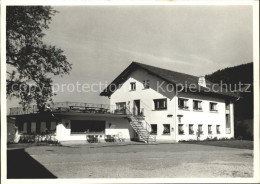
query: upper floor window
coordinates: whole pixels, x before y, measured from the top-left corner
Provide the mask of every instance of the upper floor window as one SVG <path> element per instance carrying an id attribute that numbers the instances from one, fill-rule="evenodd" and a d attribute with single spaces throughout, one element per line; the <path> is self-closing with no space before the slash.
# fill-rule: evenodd
<path id="1" fill-rule="evenodd" d="M 126 113 L 126 102 L 118 102 L 120 103 L 116 103 L 116 106 L 115 113 L 124 114 Z"/>
<path id="2" fill-rule="evenodd" d="M 124 109 L 126 108 L 126 102 L 118 102 L 120 103 L 116 103 L 116 109 L 121 109 L 119 110 Z"/>
<path id="3" fill-rule="evenodd" d="M 226 100 L 225 103 L 226 110 L 229 110 L 230 108 L 230 101 Z"/>
<path id="4" fill-rule="evenodd" d="M 217 103 L 210 102 L 210 111 L 215 111 L 216 113 L 217 109 Z"/>
<path id="5" fill-rule="evenodd" d="M 144 89 L 149 89 L 150 85 L 149 80 L 143 80 L 143 83 Z"/>
<path id="6" fill-rule="evenodd" d="M 181 109 L 188 109 L 189 108 L 188 105 L 188 99 L 178 98 L 178 108 Z"/>
<path id="7" fill-rule="evenodd" d="M 167 99 L 154 99 L 155 110 L 166 109 L 167 109 Z"/>
<path id="8" fill-rule="evenodd" d="M 135 91 L 136 89 L 136 83 L 135 82 L 131 82 L 130 85 L 131 89 L 129 90 Z"/>
<path id="9" fill-rule="evenodd" d="M 193 109 L 196 110 L 202 110 L 202 101 L 194 100 L 193 101 Z"/>

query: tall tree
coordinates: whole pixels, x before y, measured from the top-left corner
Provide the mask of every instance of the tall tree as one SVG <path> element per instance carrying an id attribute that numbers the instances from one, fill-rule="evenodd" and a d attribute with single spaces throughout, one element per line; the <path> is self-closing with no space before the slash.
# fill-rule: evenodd
<path id="1" fill-rule="evenodd" d="M 62 50 L 54 46 L 44 44 L 42 40 L 44 36 L 44 31 L 48 29 L 53 16 L 58 12 L 49 6 L 7 6 L 6 11 L 6 62 L 8 67 L 7 70 L 7 96 L 11 98 L 16 97 L 20 98 L 20 103 L 25 108 L 32 103 L 36 103 L 39 109 L 43 109 L 46 102 L 51 101 L 53 96 L 52 87 L 53 82 L 51 78 L 52 75 L 58 75 L 69 74 L 71 69 L 71 65 L 68 61 Z"/>

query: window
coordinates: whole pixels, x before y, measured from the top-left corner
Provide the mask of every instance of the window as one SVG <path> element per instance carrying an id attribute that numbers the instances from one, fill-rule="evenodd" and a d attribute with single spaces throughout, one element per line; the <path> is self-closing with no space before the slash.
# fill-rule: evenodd
<path id="1" fill-rule="evenodd" d="M 193 109 L 196 110 L 202 110 L 202 105 L 201 107 L 202 102 L 197 100 L 193 100 Z"/>
<path id="2" fill-rule="evenodd" d="M 116 103 L 116 108 L 115 113 L 123 113 L 124 114 L 126 110 L 126 102 L 119 102 L 121 103 Z"/>
<path id="3" fill-rule="evenodd" d="M 143 80 L 143 83 L 144 89 L 149 89 L 150 85 L 149 80 Z"/>
<path id="4" fill-rule="evenodd" d="M 199 134 L 203 134 L 203 125 L 199 124 L 201 125 L 198 125 L 198 132 Z"/>
<path id="5" fill-rule="evenodd" d="M 156 135 L 157 135 L 157 124 L 151 124 L 151 133 L 149 134 Z"/>
<path id="6" fill-rule="evenodd" d="M 220 125 L 218 125 L 217 124 L 216 129 L 217 134 L 220 134 Z"/>
<path id="7" fill-rule="evenodd" d="M 188 109 L 189 108 L 188 105 L 188 99 L 178 98 L 178 108 L 181 109 Z"/>
<path id="8" fill-rule="evenodd" d="M 229 134 L 231 133 L 231 128 L 230 119 L 230 115 L 228 114 L 226 114 L 226 133 Z"/>
<path id="9" fill-rule="evenodd" d="M 56 127 L 57 123 L 52 121 L 50 127 L 51 132 L 52 131 L 56 131 Z"/>
<path id="10" fill-rule="evenodd" d="M 154 99 L 155 110 L 167 109 L 167 99 Z"/>
<path id="11" fill-rule="evenodd" d="M 217 103 L 210 102 L 210 111 L 217 112 Z"/>
<path id="12" fill-rule="evenodd" d="M 208 134 L 212 134 L 212 125 L 208 125 Z"/>
<path id="13" fill-rule="evenodd" d="M 31 122 L 31 133 L 36 133 L 36 122 Z"/>
<path id="14" fill-rule="evenodd" d="M 179 135 L 183 135 L 184 134 L 183 125 L 184 124 L 179 124 L 178 127 L 178 133 Z"/>
<path id="15" fill-rule="evenodd" d="M 71 133 L 74 134 L 78 134 L 87 133 L 104 132 L 105 130 L 105 121 L 89 120 L 72 120 L 71 123 Z"/>
<path id="16" fill-rule="evenodd" d="M 24 122 L 23 125 L 23 133 L 27 133 L 27 122 Z"/>
<path id="17" fill-rule="evenodd" d="M 130 83 L 131 89 L 129 90 L 134 91 L 136 90 L 136 83 L 134 82 L 132 82 Z"/>
<path id="18" fill-rule="evenodd" d="M 189 126 L 189 133 L 190 135 L 194 134 L 194 129 L 193 128 L 194 126 L 195 125 L 191 124 Z"/>
<path id="19" fill-rule="evenodd" d="M 230 108 L 230 101 L 225 101 L 226 110 L 229 110 Z"/>
<path id="20" fill-rule="evenodd" d="M 18 126 L 18 132 L 22 132 L 23 130 L 24 122 L 20 122 L 16 123 L 16 126 Z"/>
<path id="21" fill-rule="evenodd" d="M 163 124 L 164 129 L 163 130 L 163 135 L 167 135 L 170 134 L 170 124 Z"/>

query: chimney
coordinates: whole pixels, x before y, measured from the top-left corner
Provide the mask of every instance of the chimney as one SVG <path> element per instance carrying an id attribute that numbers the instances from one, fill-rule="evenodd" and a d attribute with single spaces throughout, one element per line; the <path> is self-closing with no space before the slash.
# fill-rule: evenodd
<path id="1" fill-rule="evenodd" d="M 206 87 L 206 81 L 204 76 L 200 76 L 202 77 L 199 77 L 198 82 L 199 85 L 203 87 Z"/>

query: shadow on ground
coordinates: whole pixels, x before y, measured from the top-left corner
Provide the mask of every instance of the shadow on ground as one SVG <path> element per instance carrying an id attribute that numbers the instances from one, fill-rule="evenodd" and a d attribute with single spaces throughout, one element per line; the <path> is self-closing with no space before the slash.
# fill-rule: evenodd
<path id="1" fill-rule="evenodd" d="M 25 152 L 23 148 L 22 149 L 18 149 L 10 150 L 7 151 L 7 178 L 10 179 L 17 179 L 24 178 L 28 179 L 33 178 L 58 178 L 54 175 L 33 158 L 27 153 Z"/>

